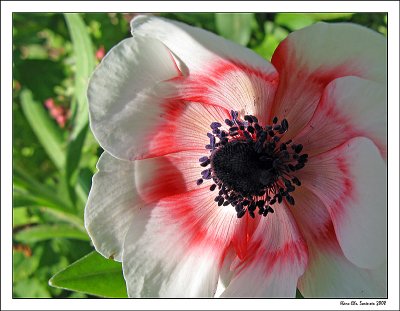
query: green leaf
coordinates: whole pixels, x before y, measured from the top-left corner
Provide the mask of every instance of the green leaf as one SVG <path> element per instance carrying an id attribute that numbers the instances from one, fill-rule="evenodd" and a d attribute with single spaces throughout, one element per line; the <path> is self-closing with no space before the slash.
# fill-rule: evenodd
<path id="1" fill-rule="evenodd" d="M 23 251 L 23 248 L 19 250 L 16 248 L 13 249 L 13 282 L 18 282 L 22 280 L 26 279 L 36 272 L 40 266 L 40 262 L 43 254 L 45 250 L 43 245 L 38 245 L 32 249 L 26 246 L 25 245 L 26 252 Z"/>
<path id="2" fill-rule="evenodd" d="M 82 127 L 78 134 L 68 145 L 67 149 L 66 168 L 66 172 L 65 176 L 68 187 L 69 194 L 71 198 L 72 202 L 76 203 L 76 197 L 75 186 L 77 182 L 79 169 L 79 164 L 81 159 L 82 151 L 88 129 L 88 119 L 86 124 Z"/>
<path id="3" fill-rule="evenodd" d="M 304 15 L 306 15 L 312 18 L 313 20 L 318 21 L 325 20 L 344 19 L 350 19 L 354 13 L 308 13 Z"/>
<path id="4" fill-rule="evenodd" d="M 25 197 L 26 199 L 36 201 L 41 204 L 48 207 L 67 212 L 73 212 L 73 207 L 58 197 L 54 188 L 39 182 L 36 179 L 29 175 L 29 173 L 21 169 L 16 165 L 14 165 L 13 170 L 13 187 L 14 194 L 13 198 L 17 200 L 12 203 L 14 207 L 24 205 L 18 204 L 18 195 L 20 199 Z"/>
<path id="5" fill-rule="evenodd" d="M 78 135 L 87 122 L 88 118 L 88 105 L 86 95 L 88 80 L 95 66 L 95 55 L 93 46 L 88 31 L 84 22 L 80 15 L 75 13 L 68 13 L 64 14 L 71 38 L 73 44 L 73 48 L 76 67 L 75 80 L 75 94 L 77 101 L 77 106 L 74 112 L 74 128 L 72 134 L 73 139 Z"/>
<path id="6" fill-rule="evenodd" d="M 91 170 L 87 168 L 84 168 L 79 171 L 78 181 L 75 188 L 77 195 L 84 205 L 86 204 L 91 186 L 93 174 Z"/>
<path id="7" fill-rule="evenodd" d="M 123 298 L 127 297 L 125 281 L 123 277 L 121 264 L 110 259 L 106 259 L 96 252 L 92 252 L 69 266 L 52 277 L 49 282 L 50 285 L 56 287 L 103 297 L 116 298 Z"/>
<path id="8" fill-rule="evenodd" d="M 349 19 L 354 13 L 277 13 L 275 19 L 275 23 L 281 26 L 286 27 L 292 31 L 300 29 L 313 24 L 318 21 L 324 20 L 345 19 Z"/>
<path id="9" fill-rule="evenodd" d="M 34 100 L 33 96 L 31 91 L 25 89 L 21 91 L 20 97 L 22 109 L 32 129 L 46 152 L 57 168 L 62 169 L 65 162 L 65 157 L 62 145 L 63 139 L 61 130 L 56 125 L 54 121 L 50 117 L 42 104 Z"/>
<path id="10" fill-rule="evenodd" d="M 248 44 L 251 36 L 251 29 L 254 18 L 254 13 L 216 13 L 215 17 L 216 19 L 216 27 L 219 34 L 226 38 L 244 46 Z"/>
<path id="11" fill-rule="evenodd" d="M 296 298 L 300 298 L 300 299 L 305 297 L 301 294 L 301 293 L 297 287 L 296 290 Z"/>
<path id="12" fill-rule="evenodd" d="M 264 39 L 258 47 L 253 48 L 254 51 L 266 59 L 270 60 L 275 50 L 281 41 L 287 37 L 288 31 L 281 27 L 280 27 L 269 21 L 264 23 L 264 30 L 266 34 Z"/>
<path id="13" fill-rule="evenodd" d="M 25 279 L 20 281 L 14 286 L 13 290 L 13 294 L 15 297 L 26 298 L 51 298 L 51 295 L 48 289 L 50 289 L 49 288 L 46 283 L 41 282 L 41 281 L 36 278 L 32 278 L 30 279 Z"/>
<path id="14" fill-rule="evenodd" d="M 308 14 L 296 13 L 278 13 L 275 18 L 275 23 L 282 26 L 289 28 L 291 30 L 295 30 L 303 28 L 310 25 L 314 23 L 314 19 Z"/>
<path id="15" fill-rule="evenodd" d="M 38 217 L 34 215 L 30 215 L 28 208 L 24 207 L 20 207 L 16 208 L 13 208 L 13 228 L 20 226 L 22 226 L 39 222 L 39 218 Z"/>
<path id="16" fill-rule="evenodd" d="M 38 225 L 31 227 L 25 229 L 17 232 L 14 236 L 14 240 L 26 243 L 32 243 L 45 240 L 49 240 L 55 238 L 66 238 L 84 240 L 90 240 L 87 234 L 70 225 L 64 224 L 59 224 L 55 225 Z"/>
<path id="17" fill-rule="evenodd" d="M 58 218 L 66 221 L 84 231 L 82 218 L 75 215 L 76 212 L 74 208 L 59 197 L 56 193 L 55 189 L 47 185 L 41 183 L 35 179 L 16 165 L 14 165 L 13 170 L 13 207 L 44 207 L 49 209 L 47 211 L 53 214 Z"/>

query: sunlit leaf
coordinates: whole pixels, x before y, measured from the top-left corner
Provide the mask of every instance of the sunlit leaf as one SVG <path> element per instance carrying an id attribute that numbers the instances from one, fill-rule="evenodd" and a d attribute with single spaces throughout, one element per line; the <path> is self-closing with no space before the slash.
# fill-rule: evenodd
<path id="1" fill-rule="evenodd" d="M 52 286 L 85 293 L 103 297 L 118 298 L 127 297 L 125 281 L 123 277 L 121 264 L 110 259 L 106 259 L 96 252 L 92 252 L 61 271 L 55 275 L 50 279 L 49 284 Z"/>
<path id="2" fill-rule="evenodd" d="M 265 37 L 261 44 L 254 48 L 253 50 L 260 55 L 266 59 L 270 60 L 275 50 L 279 44 L 283 39 L 287 37 L 288 31 L 281 27 L 275 25 L 274 23 L 267 21 L 264 25 Z"/>
<path id="3" fill-rule="evenodd" d="M 216 21 L 216 26 L 218 33 L 224 37 L 242 45 L 247 45 L 250 39 L 251 35 L 251 28 L 254 17 L 254 13 L 218 13 L 215 15 Z"/>
<path id="4" fill-rule="evenodd" d="M 49 291 L 49 287 L 45 285 L 47 284 L 41 282 L 36 278 L 32 278 L 30 279 L 26 279 L 22 280 L 15 285 L 13 289 L 13 292 L 14 296 L 24 298 L 50 298 L 51 296 L 50 292 Z"/>
<path id="5" fill-rule="evenodd" d="M 95 66 L 95 55 L 92 43 L 84 21 L 79 14 L 73 13 L 67 13 L 64 15 L 68 27 L 73 45 L 74 56 L 76 68 L 75 79 L 75 94 L 77 101 L 77 106 L 74 112 L 74 128 L 72 133 L 72 137 L 75 138 L 88 121 L 88 107 L 86 93 L 89 78 Z"/>
<path id="6" fill-rule="evenodd" d="M 61 131 L 50 117 L 44 107 L 34 99 L 31 91 L 24 89 L 21 93 L 20 97 L 21 99 L 21 105 L 24 113 L 32 129 L 36 135 L 42 146 L 50 158 L 59 169 L 63 168 L 65 161 L 65 157 L 62 145 L 63 140 Z"/>
<path id="7" fill-rule="evenodd" d="M 18 208 L 14 208 L 13 211 L 13 228 L 16 227 L 31 224 L 36 223 L 40 220 L 39 219 L 38 217 L 29 213 L 28 208 L 24 207 L 20 207 Z"/>
<path id="8" fill-rule="evenodd" d="M 325 21 L 339 19 L 350 19 L 354 13 L 277 13 L 275 19 L 275 23 L 281 26 L 286 27 L 292 31 L 300 29 L 313 24 L 318 21 Z"/>
<path id="9" fill-rule="evenodd" d="M 298 13 L 278 13 L 275 18 L 275 23 L 279 25 L 284 26 L 290 29 L 291 30 L 295 30 L 303 28 L 310 25 L 314 23 L 314 19 L 310 16 L 308 14 Z"/>
<path id="10" fill-rule="evenodd" d="M 24 229 L 17 232 L 14 236 L 14 240 L 26 243 L 30 243 L 57 238 L 67 238 L 83 240 L 89 240 L 88 235 L 84 232 L 70 225 L 64 224 L 50 225 L 45 224 L 41 225 L 38 225 Z"/>
<path id="11" fill-rule="evenodd" d="M 21 169 L 15 164 L 13 168 L 14 198 L 17 196 L 23 197 L 25 196 L 31 200 L 38 200 L 46 206 L 67 212 L 72 212 L 73 208 L 69 203 L 59 198 L 54 188 L 45 184 L 41 183 L 32 176 L 28 172 Z M 23 206 L 20 204 L 15 205 L 15 202 L 13 202 L 13 206 Z"/>
<path id="12" fill-rule="evenodd" d="M 345 20 L 350 19 L 354 13 L 349 13 L 344 12 L 340 13 L 309 13 L 303 14 L 310 17 L 314 20 L 316 21 L 325 20 L 344 19 Z"/>

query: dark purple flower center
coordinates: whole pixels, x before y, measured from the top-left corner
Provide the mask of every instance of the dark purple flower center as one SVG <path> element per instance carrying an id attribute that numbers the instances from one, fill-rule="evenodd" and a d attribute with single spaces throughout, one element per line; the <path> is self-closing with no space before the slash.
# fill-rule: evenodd
<path id="1" fill-rule="evenodd" d="M 205 146 L 210 152 L 210 156 L 205 156 L 199 159 L 201 166 L 205 168 L 201 173 L 202 177 L 196 181 L 199 186 L 205 180 L 214 180 L 209 190 L 213 191 L 218 188 L 218 194 L 215 198 L 216 204 L 226 206 L 230 204 L 234 206 L 239 218 L 244 216 L 247 211 L 251 217 L 255 218 L 255 211 L 264 216 L 275 211 L 271 206 L 277 202 L 281 203 L 284 199 L 293 206 L 295 202 L 291 194 L 301 183 L 299 179 L 292 174 L 303 167 L 308 160 L 308 154 L 300 154 L 303 148 L 301 144 L 296 145 L 291 140 L 283 142 L 283 137 L 289 126 L 288 121 L 284 118 L 279 124 L 277 116 L 273 119 L 272 125 L 260 126 L 256 117 L 249 115 L 244 116 L 244 120 L 238 120 L 238 112 L 232 110 L 230 119 L 226 119 L 225 123 L 230 129 L 221 131 L 222 124 L 214 121 L 210 126 L 213 133 L 207 133 L 211 143 Z"/>

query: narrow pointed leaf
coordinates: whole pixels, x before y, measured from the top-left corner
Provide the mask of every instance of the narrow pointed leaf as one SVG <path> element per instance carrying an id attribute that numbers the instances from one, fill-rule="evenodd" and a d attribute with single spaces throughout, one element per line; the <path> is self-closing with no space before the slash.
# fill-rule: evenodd
<path id="1" fill-rule="evenodd" d="M 55 238 L 68 238 L 89 241 L 89 238 L 87 234 L 73 226 L 65 224 L 58 224 L 56 225 L 39 225 L 27 228 L 23 230 L 19 231 L 14 235 L 14 239 L 21 242 L 28 243 L 32 243 L 41 241 L 48 240 Z"/>
<path id="2" fill-rule="evenodd" d="M 72 137 L 75 138 L 88 121 L 88 107 L 86 95 L 88 80 L 95 66 L 95 55 L 93 46 L 85 24 L 81 16 L 75 13 L 67 13 L 64 15 L 67 24 L 73 45 L 73 51 L 76 65 L 75 82 L 75 86 L 76 108 L 74 112 L 74 128 L 72 133 Z"/>
<path id="3" fill-rule="evenodd" d="M 125 281 L 123 277 L 121 264 L 110 259 L 106 259 L 96 252 L 92 252 L 77 261 L 55 275 L 50 279 L 49 283 L 51 286 L 98 296 L 102 297 L 117 298 L 122 298 L 127 297 Z"/>
<path id="4" fill-rule="evenodd" d="M 27 119 L 30 126 L 44 149 L 57 168 L 62 169 L 65 162 L 65 157 L 62 144 L 63 139 L 61 130 L 56 125 L 47 112 L 41 103 L 34 100 L 32 92 L 24 88 L 21 92 L 20 98 L 21 100 L 21 106 L 25 116 Z"/>

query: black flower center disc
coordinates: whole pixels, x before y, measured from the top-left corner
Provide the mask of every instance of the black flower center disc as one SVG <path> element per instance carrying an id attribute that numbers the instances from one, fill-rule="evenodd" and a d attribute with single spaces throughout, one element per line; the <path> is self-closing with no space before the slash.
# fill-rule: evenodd
<path id="1" fill-rule="evenodd" d="M 262 192 L 265 188 L 267 186 L 273 182 L 275 173 L 272 164 L 274 159 L 266 159 L 255 151 L 254 146 L 254 142 L 248 142 L 234 141 L 228 143 L 222 148 L 216 150 L 211 156 L 211 167 L 214 174 L 223 184 L 241 194 L 244 196 L 255 196 Z"/>
<path id="2" fill-rule="evenodd" d="M 289 205 L 294 205 L 295 201 L 291 194 L 295 190 L 295 186 L 300 186 L 302 182 L 292 173 L 303 168 L 308 160 L 308 154 L 300 154 L 303 148 L 301 144 L 296 145 L 290 140 L 282 143 L 282 139 L 288 128 L 288 121 L 284 118 L 279 125 L 277 116 L 272 121 L 272 125 L 260 126 L 256 117 L 249 115 L 244 116 L 244 120 L 239 120 L 237 111 L 231 111 L 232 119 L 226 119 L 225 123 L 229 128 L 223 130 L 220 122 L 212 122 L 210 126 L 212 133 L 206 133 L 211 142 L 204 147 L 211 152 L 210 156 L 204 156 L 199 159 L 200 165 L 205 168 L 201 173 L 203 177 L 197 180 L 197 185 L 201 185 L 205 180 L 213 180 L 209 191 L 214 191 L 218 186 L 218 195 L 214 198 L 218 206 L 231 204 L 235 209 L 239 218 L 244 216 L 247 211 L 253 219 L 257 208 L 260 215 L 266 216 L 274 211 L 271 206 L 277 202 L 281 204 L 284 199 Z"/>

